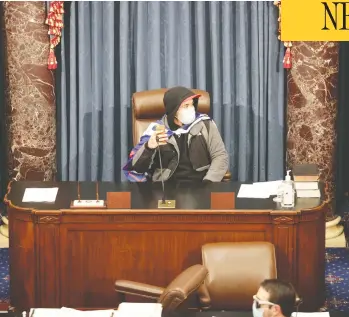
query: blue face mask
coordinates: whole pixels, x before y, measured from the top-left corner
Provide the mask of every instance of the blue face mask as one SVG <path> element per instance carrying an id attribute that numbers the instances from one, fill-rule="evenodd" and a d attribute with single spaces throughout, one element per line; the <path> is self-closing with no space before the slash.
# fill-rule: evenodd
<path id="1" fill-rule="evenodd" d="M 262 308 L 258 308 L 256 307 L 256 303 L 254 300 L 252 307 L 253 317 L 263 317 L 264 309 Z"/>

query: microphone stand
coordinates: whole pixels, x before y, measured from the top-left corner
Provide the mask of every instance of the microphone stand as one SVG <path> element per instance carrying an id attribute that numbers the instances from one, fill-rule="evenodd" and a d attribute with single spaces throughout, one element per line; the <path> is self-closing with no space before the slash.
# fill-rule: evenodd
<path id="1" fill-rule="evenodd" d="M 156 139 L 158 147 L 158 150 L 157 148 L 159 158 L 160 168 L 161 177 L 162 189 L 163 194 L 162 199 L 158 201 L 158 208 L 175 208 L 175 200 L 166 200 L 165 197 L 166 196 L 165 192 L 165 188 L 163 176 L 163 170 L 161 154 L 159 141 L 159 137 L 157 135 Z"/>
<path id="2" fill-rule="evenodd" d="M 163 194 L 162 199 L 162 204 L 166 204 L 165 195 L 165 189 L 163 175 L 162 159 L 161 157 L 160 146 L 158 142 L 157 143 L 158 145 L 158 153 L 160 166 L 161 176 L 162 190 Z M 157 136 L 157 140 L 158 141 L 158 137 Z"/>

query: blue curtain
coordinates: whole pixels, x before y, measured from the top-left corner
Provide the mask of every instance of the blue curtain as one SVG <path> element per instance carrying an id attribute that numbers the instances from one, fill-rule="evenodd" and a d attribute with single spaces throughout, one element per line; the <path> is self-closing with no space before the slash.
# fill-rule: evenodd
<path id="1" fill-rule="evenodd" d="M 283 47 L 277 37 L 277 10 L 272 2 L 245 1 L 241 2 L 155 2 L 74 2 L 66 4 L 65 25 L 60 54 L 57 87 L 58 115 L 58 169 L 61 180 L 93 180 L 116 181 L 125 180 L 121 168 L 132 146 L 131 96 L 134 92 L 178 85 L 207 90 L 211 96 L 212 115 L 220 130 L 230 157 L 230 169 L 234 180 L 249 181 L 280 179 L 284 174 L 284 71 L 282 65 Z"/>

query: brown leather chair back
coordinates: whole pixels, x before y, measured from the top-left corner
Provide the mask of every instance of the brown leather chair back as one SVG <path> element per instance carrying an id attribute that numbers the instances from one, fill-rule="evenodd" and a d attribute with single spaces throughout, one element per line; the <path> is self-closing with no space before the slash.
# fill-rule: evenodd
<path id="1" fill-rule="evenodd" d="M 133 136 L 133 142 L 135 146 L 139 141 L 141 136 L 151 122 L 161 119 L 165 112 L 164 104 L 163 101 L 164 95 L 167 90 L 166 88 L 157 89 L 133 93 L 132 104 Z M 208 114 L 210 110 L 210 97 L 208 92 L 201 90 L 196 89 L 192 89 L 193 92 L 197 94 L 201 94 L 198 104 L 198 112 Z"/>
<path id="2" fill-rule="evenodd" d="M 204 286 L 206 289 L 208 298 L 201 300 L 202 306 L 213 310 L 251 310 L 253 301 L 252 297 L 257 293 L 260 283 L 265 279 L 276 278 L 277 274 L 275 254 L 275 250 L 273 244 L 266 242 L 223 242 L 221 243 L 213 243 L 207 244 L 202 247 L 202 257 L 203 265 L 207 268 L 209 273 L 205 281 Z"/>
<path id="3" fill-rule="evenodd" d="M 194 265 L 188 268 L 177 276 L 166 288 L 163 292 L 158 300 L 158 302 L 162 304 L 164 312 L 168 313 L 179 309 L 179 308 L 187 299 L 192 293 L 193 295 L 203 283 L 208 274 L 207 269 L 203 265 Z"/>

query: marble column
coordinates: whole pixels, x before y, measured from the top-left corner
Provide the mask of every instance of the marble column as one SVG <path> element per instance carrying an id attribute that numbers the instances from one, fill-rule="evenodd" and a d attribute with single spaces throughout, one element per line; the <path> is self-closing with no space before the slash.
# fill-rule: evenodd
<path id="1" fill-rule="evenodd" d="M 298 163 L 316 163 L 320 170 L 320 179 L 325 185 L 325 199 L 327 203 L 327 222 L 338 224 L 338 220 L 335 215 L 334 194 L 335 189 L 334 185 L 336 133 L 337 97 L 338 55 L 339 46 L 337 42 L 294 42 L 292 49 L 293 64 L 287 75 L 288 86 L 287 123 L 288 128 L 287 135 L 287 166 L 291 167 Z M 336 229 L 339 234 L 344 231 Z"/>
<path id="2" fill-rule="evenodd" d="M 56 116 L 53 72 L 47 69 L 47 60 L 49 47 L 48 28 L 45 24 L 46 11 L 44 1 L 31 1 L 15 2 L 5 1 L 4 6 L 5 32 L 5 39 L 7 62 L 6 76 L 8 89 L 7 90 L 8 106 L 7 123 L 9 134 L 8 146 L 10 179 L 45 180 L 51 180 L 55 172 L 56 148 Z"/>

